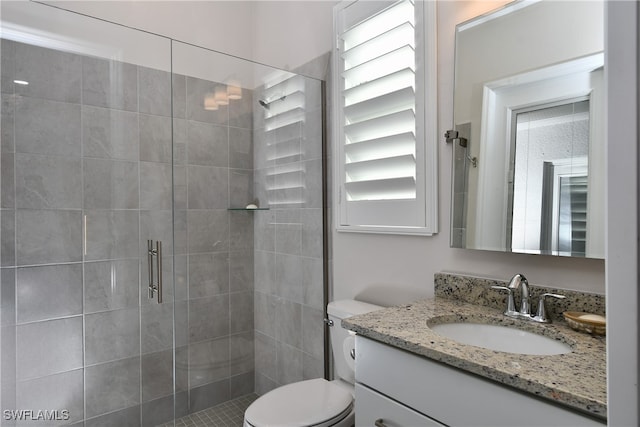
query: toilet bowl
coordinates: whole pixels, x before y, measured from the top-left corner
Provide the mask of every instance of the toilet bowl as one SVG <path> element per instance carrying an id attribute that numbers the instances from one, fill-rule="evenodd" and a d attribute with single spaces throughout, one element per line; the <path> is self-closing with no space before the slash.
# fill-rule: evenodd
<path id="1" fill-rule="evenodd" d="M 244 420 L 244 427 L 330 427 L 350 427 L 354 425 L 355 416 L 354 407 L 354 394 L 355 368 L 353 356 L 354 344 L 353 333 L 341 327 L 341 319 L 379 309 L 380 306 L 352 300 L 342 300 L 330 303 L 327 308 L 330 321 L 330 335 L 337 379 L 332 381 L 319 378 L 293 383 L 279 387 L 261 396 L 246 409 Z"/>

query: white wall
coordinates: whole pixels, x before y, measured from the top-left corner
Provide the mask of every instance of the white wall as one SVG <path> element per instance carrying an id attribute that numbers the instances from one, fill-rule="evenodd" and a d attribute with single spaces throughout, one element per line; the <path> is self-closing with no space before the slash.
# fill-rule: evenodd
<path id="1" fill-rule="evenodd" d="M 449 247 L 452 148 L 440 140 L 439 145 L 439 228 L 441 232 L 434 237 L 397 236 L 333 232 L 333 271 L 334 295 L 336 299 L 353 297 L 371 285 L 391 285 L 398 291 L 420 289 L 425 296 L 433 294 L 433 276 L 436 272 L 447 271 L 508 280 L 514 273 L 520 272 L 527 276 L 530 283 L 605 294 L 604 260 L 599 260 L 541 256 L 455 249 Z M 445 1 L 438 3 L 438 58 L 439 136 L 452 127 L 454 38 L 455 25 L 494 8 L 505 2 L 453 2 Z"/>
<path id="2" fill-rule="evenodd" d="M 174 39 L 286 70 L 292 70 L 317 58 L 330 50 L 331 44 L 333 1 L 177 1 L 80 1 L 53 0 L 45 2 L 62 8 L 168 37 Z M 310 75 L 317 78 L 324 76 Z"/>
<path id="3" fill-rule="evenodd" d="M 65 9 L 172 38 L 245 58 L 252 58 L 253 42 L 253 27 L 251 23 L 253 17 L 252 2 L 235 1 L 83 1 L 50 0 L 45 2 Z"/>

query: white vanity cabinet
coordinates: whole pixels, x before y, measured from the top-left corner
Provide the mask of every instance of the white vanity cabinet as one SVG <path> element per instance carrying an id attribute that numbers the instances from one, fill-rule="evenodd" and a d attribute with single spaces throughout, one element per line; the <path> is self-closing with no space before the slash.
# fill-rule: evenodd
<path id="1" fill-rule="evenodd" d="M 385 426 L 389 427 L 408 426 L 485 426 L 500 427 L 533 426 L 573 427 L 604 426 L 606 422 L 564 408 L 547 401 L 528 395 L 486 379 L 368 338 L 358 335 L 356 341 L 356 426 Z"/>

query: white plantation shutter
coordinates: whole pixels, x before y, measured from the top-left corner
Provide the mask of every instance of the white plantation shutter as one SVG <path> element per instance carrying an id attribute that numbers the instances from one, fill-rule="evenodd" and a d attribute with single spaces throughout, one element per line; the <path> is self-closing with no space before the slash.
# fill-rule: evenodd
<path id="1" fill-rule="evenodd" d="M 401 0 L 397 1 L 357 1 L 338 5 L 335 10 L 336 40 L 335 64 L 337 143 L 336 158 L 338 205 L 338 228 L 342 230 L 430 234 L 436 231 L 435 184 L 436 180 L 435 153 L 435 73 L 429 72 L 429 83 L 425 78 L 426 69 L 433 70 L 435 66 L 435 6 L 431 3 Z M 429 37 L 425 37 L 425 22 L 430 22 Z M 431 128 L 425 133 L 426 121 Z M 425 103 L 425 92 L 430 99 Z M 425 7 L 431 13 L 425 15 Z"/>

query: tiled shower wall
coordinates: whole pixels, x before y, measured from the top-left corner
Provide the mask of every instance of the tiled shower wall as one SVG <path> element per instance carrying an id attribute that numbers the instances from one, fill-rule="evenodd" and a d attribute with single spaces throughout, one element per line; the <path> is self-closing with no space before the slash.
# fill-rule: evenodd
<path id="1" fill-rule="evenodd" d="M 2 40 L 1 262 L 2 284 L 2 408 L 70 410 L 71 423 L 87 420 L 85 425 L 152 425 L 173 417 L 173 339 L 176 343 L 177 416 L 253 391 L 253 221 L 250 213 L 227 211 L 228 206 L 252 200 L 251 94 L 214 113 L 203 110 L 203 96 L 212 83 L 167 73 L 138 66 L 51 50 Z M 163 241 L 165 303 L 159 305 L 147 299 L 146 239 Z M 173 303 L 173 229 L 174 225 L 176 295 Z M 175 224 L 172 223 L 172 171 L 175 190 Z M 28 87 L 13 84 L 15 77 L 30 81 Z M 172 149 L 177 159 L 172 170 Z M 172 128 L 176 145 L 172 148 Z M 175 338 L 172 326 L 175 312 Z"/>
<path id="2" fill-rule="evenodd" d="M 269 205 L 271 210 L 255 212 L 255 385 L 257 394 L 262 394 L 278 386 L 305 379 L 324 377 L 323 352 L 323 278 L 322 125 L 320 81 L 296 76 L 281 83 L 283 87 L 295 87 L 298 91 L 288 94 L 286 99 L 274 102 L 271 109 L 255 110 L 254 148 L 255 152 L 255 194 L 260 204 Z M 265 89 L 266 94 L 280 93 L 276 87 Z M 287 110 L 276 115 L 277 108 Z"/>

